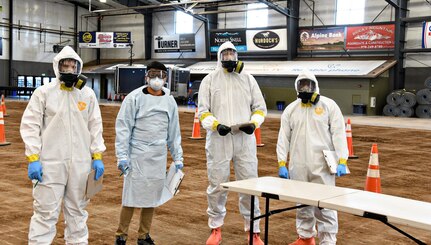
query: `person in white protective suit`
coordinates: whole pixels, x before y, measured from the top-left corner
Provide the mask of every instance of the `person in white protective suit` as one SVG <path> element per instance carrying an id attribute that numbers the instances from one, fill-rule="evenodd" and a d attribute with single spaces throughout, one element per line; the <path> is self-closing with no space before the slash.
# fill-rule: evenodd
<path id="1" fill-rule="evenodd" d="M 118 168 L 124 175 L 124 180 L 122 198 L 122 206 L 119 225 L 116 234 L 116 245 L 126 244 L 129 226 L 135 208 L 141 208 L 140 222 L 137 245 L 150 245 L 155 243 L 149 234 L 155 208 L 167 201 L 162 198 L 162 193 L 165 181 L 167 162 L 167 149 L 168 147 L 177 169 L 183 169 L 183 153 L 181 145 L 181 137 L 179 123 L 178 109 L 175 99 L 169 94 L 169 90 L 164 87 L 167 77 L 167 69 L 162 63 L 155 61 L 147 65 L 147 72 L 145 77 L 147 85 L 136 89 L 126 96 L 122 104 L 116 120 L 116 139 L 115 143 Z"/>
<path id="2" fill-rule="evenodd" d="M 310 72 L 306 71 L 299 74 L 295 82 L 298 99 L 287 106 L 281 117 L 281 125 L 277 145 L 277 155 L 279 167 L 279 177 L 308 182 L 330 185 L 335 186 L 335 175 L 340 176 L 345 175 L 348 155 L 348 151 L 344 120 L 342 113 L 335 101 L 319 94 L 319 88 L 317 78 Z M 336 235 L 338 231 L 337 211 L 308 206 L 297 209 L 296 226 L 299 238 L 290 245 L 314 245 L 316 232 L 315 226 L 317 222 L 318 236 L 321 244 L 336 244 Z M 335 151 L 339 159 L 336 175 L 331 174 L 323 155 L 323 150 Z M 288 171 L 285 164 L 289 155 Z"/>
<path id="3" fill-rule="evenodd" d="M 206 145 L 207 168 L 209 185 L 207 189 L 208 206 L 207 213 L 209 217 L 208 224 L 211 229 L 211 234 L 206 243 L 207 245 L 218 244 L 222 241 L 221 230 L 226 214 L 225 206 L 228 193 L 218 185 L 229 181 L 230 171 L 230 164 L 232 160 L 236 179 L 240 180 L 258 177 L 258 162 L 256 152 L 256 139 L 253 131 L 263 123 L 267 112 L 265 101 L 257 82 L 252 75 L 241 72 L 243 65 L 238 59 L 236 49 L 231 42 L 225 42 L 219 47 L 218 55 L 217 68 L 203 79 L 198 94 L 198 113 L 202 126 L 207 130 Z M 239 206 L 240 212 L 244 218 L 245 231 L 249 235 L 251 201 L 249 195 L 239 194 Z M 259 236 L 260 231 L 258 219 L 254 224 L 252 237 L 255 244 L 264 244 Z M 255 202 L 255 217 L 260 215 L 258 198 Z"/>
<path id="4" fill-rule="evenodd" d="M 28 176 L 35 182 L 33 190 L 34 203 L 33 204 L 34 212 L 31 219 L 28 237 L 30 244 L 51 244 L 56 234 L 56 226 L 62 205 L 65 222 L 64 237 L 66 244 L 88 244 L 88 232 L 87 223 L 88 214 L 85 209 L 89 201 L 85 196 L 87 177 L 92 169 L 95 169 L 95 180 L 99 179 L 103 175 L 104 167 L 102 160 L 102 153 L 106 150 L 102 136 L 102 118 L 97 99 L 93 90 L 85 85 L 86 78 L 81 74 L 82 68 L 82 60 L 71 47 L 67 46 L 54 57 L 53 68 L 56 76 L 56 80 L 40 87 L 35 90 L 25 110 L 21 121 L 20 132 L 25 145 L 25 154 L 29 162 L 28 169 Z"/>

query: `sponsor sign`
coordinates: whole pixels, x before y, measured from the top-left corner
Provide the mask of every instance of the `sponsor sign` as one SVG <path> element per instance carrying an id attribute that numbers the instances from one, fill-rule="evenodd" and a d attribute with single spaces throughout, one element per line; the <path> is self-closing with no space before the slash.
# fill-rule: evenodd
<path id="1" fill-rule="evenodd" d="M 102 48 L 109 47 L 113 41 L 113 33 L 109 32 L 97 32 L 96 34 L 97 42 L 100 48 Z"/>
<path id="2" fill-rule="evenodd" d="M 114 45 L 117 44 L 117 48 L 119 44 L 130 44 L 131 42 L 131 33 L 129 32 L 114 32 L 114 38 L 113 36 Z"/>
<path id="3" fill-rule="evenodd" d="M 131 41 L 131 32 L 79 32 L 79 47 L 82 48 L 129 48 Z"/>
<path id="4" fill-rule="evenodd" d="M 195 44 L 195 34 L 180 34 L 180 51 L 183 52 L 194 52 L 196 51 Z"/>
<path id="5" fill-rule="evenodd" d="M 246 35 L 247 51 L 271 51 L 275 50 L 280 51 L 287 50 L 287 33 L 286 29 L 275 29 L 271 30 L 247 30 Z"/>
<path id="6" fill-rule="evenodd" d="M 299 29 L 299 37 L 298 50 L 301 51 L 331 51 L 344 50 L 345 30 L 344 26 L 339 28 L 325 28 L 303 29 Z"/>
<path id="7" fill-rule="evenodd" d="M 246 38 L 246 34 L 245 30 L 241 30 L 237 31 L 216 31 L 210 32 L 210 52 L 218 52 L 219 46 L 223 44 L 224 42 L 229 41 L 233 43 L 233 44 L 236 48 L 238 52 L 243 52 L 247 51 Z"/>
<path id="8" fill-rule="evenodd" d="M 395 24 L 388 24 L 386 25 L 375 25 L 361 26 L 347 27 L 346 44 L 346 49 L 351 50 L 376 49 L 393 49 L 395 45 Z"/>
<path id="9" fill-rule="evenodd" d="M 422 46 L 422 48 L 431 48 L 431 22 L 424 22 L 423 25 Z"/>
<path id="10" fill-rule="evenodd" d="M 193 34 L 181 34 L 177 35 L 171 35 L 167 36 L 167 35 L 163 36 L 159 35 L 160 36 L 154 36 L 154 49 L 155 53 L 181 52 L 195 52 L 195 35 Z"/>

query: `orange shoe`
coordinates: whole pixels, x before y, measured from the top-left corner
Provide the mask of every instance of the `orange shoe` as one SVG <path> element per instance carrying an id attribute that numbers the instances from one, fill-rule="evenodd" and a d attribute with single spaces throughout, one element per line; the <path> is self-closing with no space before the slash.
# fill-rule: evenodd
<path id="1" fill-rule="evenodd" d="M 288 244 L 291 245 L 315 245 L 315 241 L 314 237 L 310 237 L 312 238 L 298 238 L 295 242 Z"/>
<path id="2" fill-rule="evenodd" d="M 221 243 L 222 239 L 221 232 L 221 228 L 219 227 L 220 228 L 212 229 L 211 234 L 207 240 L 206 243 L 206 245 L 219 245 Z"/>
<path id="3" fill-rule="evenodd" d="M 254 233 L 253 236 L 253 244 L 256 245 L 264 245 L 264 243 L 261 239 L 259 233 Z M 248 245 L 250 241 L 249 238 L 250 240 L 249 232 L 247 232 L 247 241 Z"/>

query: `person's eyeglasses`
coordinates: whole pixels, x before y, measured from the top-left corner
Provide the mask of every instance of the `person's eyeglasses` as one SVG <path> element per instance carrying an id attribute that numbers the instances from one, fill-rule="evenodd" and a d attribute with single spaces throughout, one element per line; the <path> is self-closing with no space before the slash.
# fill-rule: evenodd
<path id="1" fill-rule="evenodd" d="M 165 79 L 167 76 L 167 72 L 165 71 L 160 71 L 162 70 L 158 71 L 151 70 L 147 72 L 147 76 L 150 78 L 154 78 L 159 77 L 157 78 Z"/>

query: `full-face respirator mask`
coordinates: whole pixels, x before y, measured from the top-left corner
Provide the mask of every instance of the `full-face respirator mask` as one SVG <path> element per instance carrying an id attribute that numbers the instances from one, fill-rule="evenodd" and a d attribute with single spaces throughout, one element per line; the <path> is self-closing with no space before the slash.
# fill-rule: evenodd
<path id="1" fill-rule="evenodd" d="M 302 103 L 305 104 L 309 103 L 309 102 L 314 105 L 318 102 L 320 98 L 320 93 L 319 95 L 316 91 L 316 85 L 314 81 L 307 79 L 303 79 L 297 82 L 298 99 L 299 98 L 300 98 Z"/>
<path id="2" fill-rule="evenodd" d="M 67 58 L 59 61 L 59 68 L 58 66 L 60 77 L 60 81 L 64 83 L 64 84 L 67 88 L 71 88 L 74 87 L 78 89 L 82 89 L 85 85 L 87 80 L 87 77 L 81 74 L 80 75 L 80 70 L 81 66 L 79 61 L 71 58 Z"/>
<path id="3" fill-rule="evenodd" d="M 242 61 L 238 61 L 238 59 L 237 52 L 233 49 L 226 49 L 222 51 L 221 50 L 220 58 L 222 65 L 223 68 L 228 72 L 232 72 L 241 73 L 244 67 L 244 63 Z"/>

